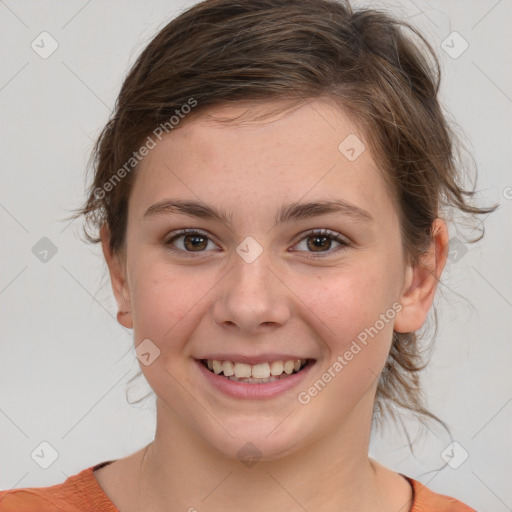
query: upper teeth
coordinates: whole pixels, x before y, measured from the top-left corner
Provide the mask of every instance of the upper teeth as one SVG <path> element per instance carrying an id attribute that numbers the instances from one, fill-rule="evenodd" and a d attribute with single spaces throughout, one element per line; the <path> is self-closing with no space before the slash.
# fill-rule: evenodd
<path id="1" fill-rule="evenodd" d="M 240 378 L 259 378 L 264 379 L 273 376 L 280 376 L 283 372 L 289 375 L 294 371 L 298 371 L 306 364 L 307 360 L 303 359 L 299 359 L 283 361 L 278 361 L 266 362 L 254 365 L 229 361 L 212 360 L 208 359 L 207 364 L 208 368 L 216 374 L 223 373 L 225 377 L 234 376 Z"/>

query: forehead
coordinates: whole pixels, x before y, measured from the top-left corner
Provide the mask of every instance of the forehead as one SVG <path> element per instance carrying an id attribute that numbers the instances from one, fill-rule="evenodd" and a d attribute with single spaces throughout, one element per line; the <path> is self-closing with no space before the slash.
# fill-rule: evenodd
<path id="1" fill-rule="evenodd" d="M 167 196 L 178 196 L 235 208 L 250 214 L 249 206 L 268 205 L 296 201 L 302 198 L 309 200 L 338 198 L 375 209 L 388 207 L 390 199 L 386 184 L 371 155 L 365 135 L 347 114 L 330 100 L 315 100 L 300 104 L 285 102 L 242 102 L 210 109 L 165 136 L 140 164 L 130 202 L 139 212 Z"/>
<path id="2" fill-rule="evenodd" d="M 351 118 L 330 100 L 326 98 L 299 103 L 295 101 L 253 102 L 249 101 L 215 107 L 206 111 L 189 123 L 185 121 L 184 126 L 173 133 L 174 141 L 167 137 L 169 143 L 175 146 L 181 144 L 184 150 L 190 149 L 191 145 L 200 150 L 190 157 L 213 157 L 217 160 L 225 160 L 230 156 L 239 154 L 247 159 L 257 157 L 261 159 L 268 156 L 278 162 L 278 158 L 284 154 L 284 160 L 292 161 L 294 157 L 292 153 L 298 151 L 304 155 L 309 154 L 311 159 L 333 160 L 340 155 L 339 147 L 340 137 L 358 134 L 358 138 L 362 141 L 363 135 Z"/>

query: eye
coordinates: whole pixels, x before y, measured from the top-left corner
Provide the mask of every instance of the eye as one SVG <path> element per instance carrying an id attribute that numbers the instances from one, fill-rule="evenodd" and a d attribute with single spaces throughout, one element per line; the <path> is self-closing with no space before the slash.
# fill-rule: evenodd
<path id="1" fill-rule="evenodd" d="M 325 229 L 321 229 L 319 230 L 313 230 L 307 233 L 295 247 L 299 247 L 302 243 L 306 250 L 306 251 L 323 255 L 327 254 L 331 254 L 338 251 L 335 250 L 329 250 L 333 242 L 337 243 L 340 247 L 337 250 L 342 250 L 350 245 L 349 241 L 344 237 L 338 233 Z"/>
<path id="2" fill-rule="evenodd" d="M 204 252 L 208 247 L 212 248 L 216 245 L 210 238 L 208 234 L 199 230 L 198 229 L 183 229 L 177 232 L 168 240 L 165 243 L 169 250 L 176 253 L 197 253 Z M 326 229 L 320 229 L 307 232 L 296 246 L 297 247 L 304 243 L 307 252 L 316 253 L 321 256 L 335 252 L 336 250 L 331 250 L 331 246 L 333 242 L 339 244 L 338 251 L 350 246 L 350 242 L 340 234 Z"/>
<path id="3" fill-rule="evenodd" d="M 207 234 L 196 229 L 182 229 L 164 243 L 173 252 L 187 253 L 194 252 L 203 252 L 209 246 L 209 242 L 214 245 L 213 242 Z M 180 239 L 182 240 L 177 244 L 178 248 L 172 246 Z"/>

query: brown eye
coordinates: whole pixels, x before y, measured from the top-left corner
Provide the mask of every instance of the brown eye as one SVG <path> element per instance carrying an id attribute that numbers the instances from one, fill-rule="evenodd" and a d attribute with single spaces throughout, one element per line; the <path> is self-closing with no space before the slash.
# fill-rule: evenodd
<path id="1" fill-rule="evenodd" d="M 308 248 L 315 252 L 320 249 L 329 249 L 331 245 L 333 240 L 329 237 L 325 236 L 315 235 L 307 238 L 308 242 Z"/>
<path id="2" fill-rule="evenodd" d="M 349 241 L 343 237 L 338 233 L 325 229 L 321 230 L 315 230 L 306 234 L 297 245 L 298 248 L 301 244 L 305 245 L 306 252 L 329 255 L 340 250 L 342 250 L 350 245 Z M 339 245 L 339 248 L 331 250 L 333 242 Z"/>
<path id="3" fill-rule="evenodd" d="M 203 233 L 196 230 L 191 229 L 189 230 L 182 230 L 169 239 L 165 244 L 171 251 L 184 253 L 197 252 L 205 252 L 209 243 L 215 245 L 206 234 Z"/>
<path id="4" fill-rule="evenodd" d="M 199 235 L 184 235 L 184 245 L 187 250 L 195 251 L 196 249 L 201 250 L 207 247 L 206 237 Z"/>

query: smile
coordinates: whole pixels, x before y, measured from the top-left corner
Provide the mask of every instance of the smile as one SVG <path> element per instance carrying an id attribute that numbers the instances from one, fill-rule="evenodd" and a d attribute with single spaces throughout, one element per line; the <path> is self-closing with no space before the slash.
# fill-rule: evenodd
<path id="1" fill-rule="evenodd" d="M 299 387 L 304 380 L 316 365 L 316 359 L 291 359 L 287 358 L 282 360 L 266 361 L 257 358 L 254 364 L 224 359 L 196 359 L 195 363 L 206 384 L 208 389 L 217 391 L 232 398 L 256 400 L 273 398 Z"/>
<path id="2" fill-rule="evenodd" d="M 243 382 L 255 384 L 262 384 L 276 381 L 298 372 L 308 363 L 308 359 L 298 359 L 282 361 L 277 361 L 265 362 L 253 365 L 244 363 L 229 361 L 222 361 L 214 359 L 201 360 L 201 362 L 211 372 L 217 375 L 221 375 L 233 381 Z"/>

